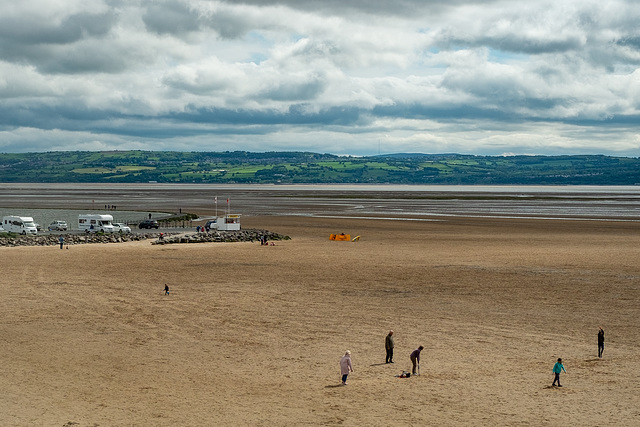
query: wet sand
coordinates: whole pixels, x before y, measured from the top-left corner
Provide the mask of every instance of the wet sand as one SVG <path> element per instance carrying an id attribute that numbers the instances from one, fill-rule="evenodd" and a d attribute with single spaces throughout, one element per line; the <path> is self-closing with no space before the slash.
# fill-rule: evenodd
<path id="1" fill-rule="evenodd" d="M 524 220 L 458 218 L 429 222 L 254 216 L 243 219 L 243 227 L 267 229 L 293 238 L 268 247 L 253 243 L 152 246 L 149 242 L 75 246 L 63 251 L 54 247 L 1 248 L 3 296 L 0 300 L 0 425 L 80 426 L 361 425 L 635 425 L 640 423 L 640 256 L 638 223 L 628 222 Z M 393 376 L 410 369 L 409 352 L 424 344 L 420 376 L 402 380 Z M 339 358 L 349 348 L 355 369 L 348 386 L 340 387 Z M 396 332 L 395 364 L 385 364 L 384 338 L 390 328 Z M 568 373 L 561 376 L 564 388 L 552 388 L 552 365 L 561 356 Z M 604 359 L 598 359 L 596 335 L 600 325 L 607 332 Z M 343 232 L 362 236 L 359 242 L 332 242 L 328 234 Z M 165 282 L 172 294 L 162 295 Z"/>

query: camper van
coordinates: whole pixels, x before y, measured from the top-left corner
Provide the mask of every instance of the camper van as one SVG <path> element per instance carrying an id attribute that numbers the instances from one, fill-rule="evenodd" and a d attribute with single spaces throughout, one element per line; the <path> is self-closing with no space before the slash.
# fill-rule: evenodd
<path id="1" fill-rule="evenodd" d="M 30 234 L 37 235 L 37 230 L 36 226 L 32 217 L 11 216 L 4 216 L 2 222 L 2 228 L 7 232 L 12 232 L 21 234 L 25 235 Z"/>
<path id="2" fill-rule="evenodd" d="M 78 220 L 78 229 L 87 233 L 92 232 L 97 232 L 101 231 L 107 233 L 114 233 L 114 228 L 112 224 L 113 219 L 112 215 L 94 214 L 80 214 Z"/>

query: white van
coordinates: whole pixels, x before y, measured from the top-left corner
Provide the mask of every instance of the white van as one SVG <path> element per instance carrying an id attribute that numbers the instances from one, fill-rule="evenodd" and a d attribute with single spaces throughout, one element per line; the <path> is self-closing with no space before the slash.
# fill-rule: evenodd
<path id="1" fill-rule="evenodd" d="M 112 224 L 113 219 L 112 215 L 94 214 L 80 214 L 78 220 L 78 228 L 80 231 L 91 232 L 97 232 L 101 231 L 107 233 L 114 233 L 114 228 Z"/>
<path id="2" fill-rule="evenodd" d="M 12 232 L 21 234 L 25 235 L 30 234 L 37 235 L 37 230 L 36 226 L 32 217 L 11 216 L 4 216 L 2 222 L 2 228 L 7 232 Z"/>

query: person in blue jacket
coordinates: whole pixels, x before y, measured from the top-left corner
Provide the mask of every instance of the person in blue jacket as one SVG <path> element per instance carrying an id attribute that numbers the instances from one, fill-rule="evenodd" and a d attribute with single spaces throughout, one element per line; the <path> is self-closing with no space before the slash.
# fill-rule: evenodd
<path id="1" fill-rule="evenodd" d="M 566 374 L 566 371 L 562 363 L 562 359 L 558 358 L 556 363 L 554 365 L 553 370 L 554 376 L 554 380 L 552 386 L 555 386 L 557 381 L 557 387 L 563 387 L 560 383 L 560 374 L 563 370 Z"/>

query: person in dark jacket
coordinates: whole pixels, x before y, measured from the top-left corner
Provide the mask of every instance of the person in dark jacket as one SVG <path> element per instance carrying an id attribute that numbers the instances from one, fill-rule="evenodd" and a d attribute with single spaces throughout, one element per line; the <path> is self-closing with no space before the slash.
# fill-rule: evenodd
<path id="1" fill-rule="evenodd" d="M 415 375 L 416 373 L 416 366 L 419 365 L 420 361 L 420 353 L 424 348 L 425 347 L 421 346 L 419 348 L 413 351 L 410 355 L 410 361 L 411 359 L 413 365 L 412 370 L 412 374 Z"/>
<path id="2" fill-rule="evenodd" d="M 601 326 L 599 329 L 598 336 L 598 357 L 601 359 L 604 351 L 604 331 Z"/>
<path id="3" fill-rule="evenodd" d="M 388 334 L 385 339 L 386 359 L 386 363 L 394 363 L 392 359 L 393 359 L 394 340 L 393 335 L 393 330 L 391 330 Z"/>

